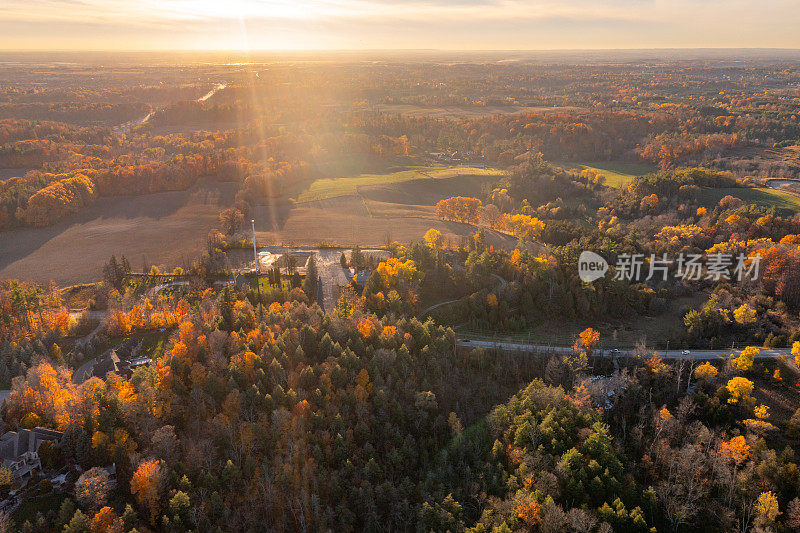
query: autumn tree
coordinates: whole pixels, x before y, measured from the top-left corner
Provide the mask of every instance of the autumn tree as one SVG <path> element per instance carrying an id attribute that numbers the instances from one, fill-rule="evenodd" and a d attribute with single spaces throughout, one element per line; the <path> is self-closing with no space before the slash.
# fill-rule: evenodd
<path id="1" fill-rule="evenodd" d="M 779 514 L 779 506 L 777 496 L 771 491 L 769 491 L 760 493 L 756 503 L 756 523 L 764 528 L 773 525 Z"/>
<path id="2" fill-rule="evenodd" d="M 756 318 L 756 312 L 753 308 L 746 304 L 743 304 L 734 311 L 734 317 L 737 323 L 744 325 L 749 325 L 755 322 Z"/>
<path id="3" fill-rule="evenodd" d="M 122 533 L 125 529 L 123 521 L 114 511 L 111 507 L 106 506 L 100 509 L 95 515 L 92 520 L 92 531 L 100 533 Z"/>
<path id="4" fill-rule="evenodd" d="M 747 371 L 751 369 L 754 363 L 754 359 L 760 352 L 759 348 L 750 346 L 742 350 L 738 358 L 733 359 L 732 363 L 735 368 L 742 371 Z"/>
<path id="5" fill-rule="evenodd" d="M 600 339 L 600 333 L 592 328 L 587 328 L 580 333 L 579 332 L 579 337 L 575 344 L 575 349 L 578 350 L 582 349 L 590 356 Z"/>
<path id="6" fill-rule="evenodd" d="M 431 228 L 424 234 L 424 239 L 429 246 L 433 248 L 439 248 L 442 243 L 442 234 L 437 229 Z"/>
<path id="7" fill-rule="evenodd" d="M 34 193 L 28 200 L 27 205 L 24 209 L 20 208 L 16 214 L 17 218 L 25 221 L 28 225 L 39 226 L 45 226 L 70 214 L 76 213 L 95 199 L 95 184 L 85 175 L 79 174 L 60 180 L 56 181 Z"/>
<path id="8" fill-rule="evenodd" d="M 540 238 L 545 225 L 540 219 L 523 214 L 503 214 L 497 228 L 507 232 L 519 238 L 534 241 Z"/>
<path id="9" fill-rule="evenodd" d="M 161 503 L 164 487 L 164 482 L 161 465 L 157 460 L 146 460 L 141 462 L 131 478 L 131 492 L 141 506 L 149 512 L 150 521 L 151 525 L 155 525 L 161 511 Z"/>
<path id="10" fill-rule="evenodd" d="M 724 440 L 720 445 L 720 454 L 727 459 L 733 461 L 734 471 L 731 477 L 731 482 L 729 492 L 729 501 L 732 501 L 733 495 L 733 490 L 736 480 L 736 475 L 738 468 L 748 459 L 750 452 L 750 447 L 744 436 L 737 436 L 726 442 Z"/>
<path id="11" fill-rule="evenodd" d="M 94 467 L 83 473 L 78 479 L 75 484 L 75 496 L 80 503 L 93 510 L 98 510 L 107 502 L 110 491 L 113 489 L 115 483 L 110 477 L 108 471 L 100 467 Z"/>
<path id="12" fill-rule="evenodd" d="M 478 198 L 460 197 L 453 197 L 439 201 L 436 207 L 436 212 L 437 216 L 445 220 L 453 220 L 464 223 L 474 224 L 478 224 L 480 218 L 482 203 Z"/>
<path id="13" fill-rule="evenodd" d="M 708 362 L 707 362 L 700 365 L 695 369 L 694 374 L 695 378 L 701 380 L 707 381 L 714 378 L 718 375 L 718 371 L 715 366 Z"/>
<path id="14" fill-rule="evenodd" d="M 240 210 L 234 207 L 230 207 L 222 211 L 219 216 L 220 225 L 224 233 L 229 236 L 234 235 L 242 227 L 244 220 L 244 216 Z"/>
<path id="15" fill-rule="evenodd" d="M 728 402 L 733 404 L 742 401 L 748 401 L 751 397 L 750 395 L 754 388 L 753 382 L 743 377 L 738 376 L 729 380 L 726 387 L 730 395 Z"/>

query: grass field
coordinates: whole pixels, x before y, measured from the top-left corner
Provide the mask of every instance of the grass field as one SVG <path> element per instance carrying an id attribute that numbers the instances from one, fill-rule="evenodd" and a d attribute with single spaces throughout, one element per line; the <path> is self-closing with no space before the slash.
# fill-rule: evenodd
<path id="1" fill-rule="evenodd" d="M 708 207 L 713 207 L 725 196 L 730 195 L 741 199 L 747 203 L 753 203 L 767 207 L 774 207 L 787 211 L 796 212 L 800 212 L 800 196 L 794 195 L 790 193 L 780 190 L 764 188 L 719 188 L 715 189 L 705 189 L 702 191 L 699 199 L 702 204 Z"/>
<path id="2" fill-rule="evenodd" d="M 651 173 L 657 171 L 656 167 L 647 163 L 639 162 L 607 161 L 601 161 L 599 162 L 553 162 L 554 166 L 559 166 L 565 169 L 573 169 L 580 170 L 589 169 L 603 175 L 606 179 L 606 184 L 613 187 L 618 187 L 627 186 L 635 177 Z"/>
<path id="3" fill-rule="evenodd" d="M 259 206 L 253 210 L 259 243 L 279 243 L 295 245 L 323 243 L 346 246 L 357 244 L 364 246 L 378 246 L 394 240 L 405 242 L 421 240 L 428 229 L 435 228 L 454 243 L 459 243 L 461 238 L 476 233 L 476 228 L 472 225 L 440 220 L 435 214 L 435 205 L 439 200 L 453 196 L 480 196 L 482 186 L 493 179 L 493 176 L 464 176 L 416 179 L 391 182 L 382 181 L 378 184 L 359 187 L 358 193 L 299 203 L 290 208 L 273 208 L 269 206 Z M 517 239 L 491 231 L 487 234 L 487 244 L 506 249 L 516 246 Z"/>
<path id="4" fill-rule="evenodd" d="M 301 203 L 357 194 L 358 187 L 364 187 L 393 184 L 416 180 L 445 179 L 461 176 L 499 176 L 503 174 L 502 170 L 472 167 L 450 166 L 417 166 L 380 174 L 362 174 L 351 177 L 329 178 L 316 180 L 305 190 L 299 193 L 296 200 Z"/>
<path id="5" fill-rule="evenodd" d="M 187 268 L 205 248 L 208 230 L 219 226 L 219 211 L 232 204 L 238 184 L 210 182 L 190 190 L 130 197 L 103 198 L 80 214 L 51 227 L 39 228 L 22 228 L 0 233 L 0 279 L 21 278 L 64 284 L 91 282 L 101 280 L 103 265 L 112 254 L 125 255 L 135 269 L 147 268 L 153 263 L 166 272 L 177 266 Z M 357 174 L 350 178 L 318 180 L 299 193 L 302 201 L 294 205 L 286 201 L 254 206 L 252 216 L 256 221 L 259 244 L 278 243 L 316 245 L 320 243 L 372 246 L 395 240 L 403 242 L 422 239 L 427 229 L 436 228 L 455 243 L 476 231 L 473 226 L 440 220 L 434 215 L 436 201 L 453 196 L 480 196 L 483 186 L 501 174 L 499 170 L 439 165 L 388 169 L 383 173 Z M 495 247 L 513 247 L 517 240 L 493 233 L 486 238 Z M 82 300 L 78 290 L 73 300 Z"/>

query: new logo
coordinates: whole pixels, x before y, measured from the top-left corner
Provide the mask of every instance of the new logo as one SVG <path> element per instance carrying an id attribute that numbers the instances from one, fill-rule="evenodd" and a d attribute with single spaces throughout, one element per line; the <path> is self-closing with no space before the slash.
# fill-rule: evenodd
<path id="1" fill-rule="evenodd" d="M 605 275 L 609 268 L 607 261 L 599 255 L 590 251 L 584 251 L 579 255 L 578 266 L 578 272 L 580 279 L 584 282 L 591 282 L 601 278 Z"/>

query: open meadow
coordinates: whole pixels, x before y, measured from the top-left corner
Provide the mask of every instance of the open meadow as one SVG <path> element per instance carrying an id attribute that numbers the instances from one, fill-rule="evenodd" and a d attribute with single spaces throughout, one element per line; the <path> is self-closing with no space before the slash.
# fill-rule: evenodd
<path id="1" fill-rule="evenodd" d="M 266 242 L 292 244 L 320 244 L 378 246 L 390 241 L 408 242 L 421 239 L 429 228 L 438 229 L 444 237 L 458 243 L 462 237 L 474 234 L 477 229 L 472 225 L 440 220 L 434 212 L 437 201 L 454 196 L 479 196 L 485 184 L 497 179 L 501 172 L 495 169 L 433 166 L 396 170 L 383 174 L 361 174 L 351 178 L 322 179 L 314 182 L 297 196 L 299 201 L 290 206 L 284 203 L 257 206 L 254 211 L 259 239 Z M 513 248 L 517 240 L 494 231 L 487 231 L 487 241 L 494 247 Z"/>
<path id="2" fill-rule="evenodd" d="M 455 166 L 432 165 L 428 166 L 416 166 L 391 169 L 384 173 L 373 173 L 344 177 L 319 179 L 312 182 L 307 189 L 302 191 L 296 199 L 299 203 L 326 199 L 341 196 L 354 195 L 358 194 L 360 188 L 388 185 L 405 182 L 414 181 L 439 180 L 458 178 L 454 181 L 447 182 L 455 189 L 460 189 L 461 179 L 475 177 L 490 178 L 499 176 L 503 174 L 500 170 L 466 166 Z M 457 195 L 455 190 L 452 195 Z"/>
<path id="3" fill-rule="evenodd" d="M 561 167 L 567 170 L 591 170 L 605 177 L 605 181 L 606 185 L 617 188 L 626 186 L 633 181 L 635 177 L 644 175 L 657 171 L 656 167 L 645 162 L 607 161 L 584 162 L 554 162 L 553 164 Z"/>
<path id="4" fill-rule="evenodd" d="M 740 199 L 747 203 L 756 204 L 767 208 L 774 207 L 780 211 L 791 212 L 796 212 L 800 211 L 800 196 L 782 190 L 766 188 L 717 188 L 715 189 L 705 189 L 701 192 L 699 200 L 708 207 L 712 207 L 719 203 L 720 199 L 729 195 Z"/>

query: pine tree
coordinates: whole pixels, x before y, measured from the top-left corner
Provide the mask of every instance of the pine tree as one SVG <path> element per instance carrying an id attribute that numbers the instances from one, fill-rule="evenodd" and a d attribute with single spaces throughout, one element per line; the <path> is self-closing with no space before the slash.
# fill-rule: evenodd
<path id="1" fill-rule="evenodd" d="M 317 269 L 314 255 L 311 255 L 307 264 L 307 273 L 302 285 L 303 290 L 309 298 L 311 302 L 317 301 L 317 293 L 318 271 Z"/>

